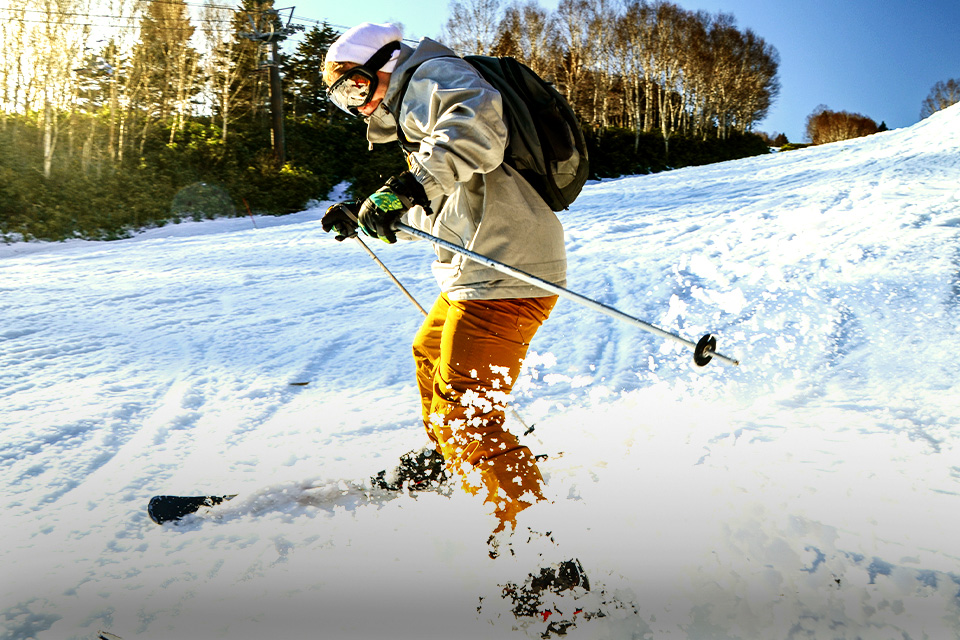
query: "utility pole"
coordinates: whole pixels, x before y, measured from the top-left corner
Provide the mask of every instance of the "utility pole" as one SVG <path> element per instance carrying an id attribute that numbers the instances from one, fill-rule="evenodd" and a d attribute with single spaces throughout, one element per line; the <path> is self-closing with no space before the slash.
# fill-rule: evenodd
<path id="1" fill-rule="evenodd" d="M 283 115 L 283 103 L 278 41 L 275 37 L 270 43 L 271 47 L 272 59 L 268 65 L 269 69 L 271 103 L 272 123 L 272 143 L 275 159 L 278 167 L 283 167 L 286 161 Z"/>
<path id="2" fill-rule="evenodd" d="M 252 14 L 248 16 L 253 32 L 240 34 L 244 37 L 270 46 L 270 60 L 263 65 L 269 72 L 271 116 L 271 138 L 275 161 L 278 168 L 282 167 L 286 161 L 283 108 L 282 81 L 280 72 L 279 41 L 284 37 L 302 29 L 302 27 L 290 26 L 294 7 L 282 9 L 266 9 L 260 15 L 266 18 L 262 29 L 255 21 Z M 279 21 L 281 12 L 289 12 L 286 25 L 277 30 L 276 25 Z"/>

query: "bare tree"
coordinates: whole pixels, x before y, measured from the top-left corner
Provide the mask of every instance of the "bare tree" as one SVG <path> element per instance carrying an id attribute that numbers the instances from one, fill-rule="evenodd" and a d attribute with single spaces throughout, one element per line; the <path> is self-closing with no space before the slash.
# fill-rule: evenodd
<path id="1" fill-rule="evenodd" d="M 496 43 L 498 28 L 501 21 L 500 0 L 451 0 L 449 7 L 450 16 L 443 31 L 443 39 L 452 48 L 462 55 L 470 54 L 487 55 L 492 51 Z"/>
<path id="2" fill-rule="evenodd" d="M 806 130 L 807 136 L 814 145 L 823 144 L 866 136 L 878 132 L 879 128 L 875 121 L 863 115 L 844 111 L 834 112 L 824 105 L 820 105 L 807 117 Z"/>
<path id="3" fill-rule="evenodd" d="M 710 56 L 707 48 L 706 35 L 707 14 L 700 12 L 680 11 L 677 20 L 680 45 L 677 52 L 680 74 L 672 91 L 676 92 L 674 123 L 675 129 L 685 134 L 692 133 L 698 120 L 697 112 L 700 94 L 704 92 L 705 63 L 709 61 Z"/>
<path id="4" fill-rule="evenodd" d="M 956 103 L 960 102 L 960 78 L 956 79 L 950 79 L 945 82 L 939 81 L 934 85 L 926 99 L 922 102 L 920 118 L 924 119 L 936 112 L 944 109 Z"/>
<path id="5" fill-rule="evenodd" d="M 575 109 L 579 108 L 581 90 L 585 83 L 588 68 L 592 65 L 589 27 L 590 23 L 590 8 L 587 0 L 560 0 L 557 11 L 558 43 L 562 50 L 557 79 L 560 90 Z"/>
<path id="6" fill-rule="evenodd" d="M 497 42 L 492 51 L 494 55 L 512 56 L 528 66 L 544 78 L 552 79 L 557 62 L 556 29 L 555 19 L 545 10 L 540 7 L 534 0 L 530 0 L 524 4 L 515 3 L 506 9 L 498 30 Z"/>
<path id="7" fill-rule="evenodd" d="M 89 28 L 72 21 L 73 16 L 84 11 L 84 6 L 72 0 L 41 0 L 37 6 L 42 19 L 32 41 L 32 50 L 36 60 L 33 72 L 39 87 L 38 108 L 42 134 L 43 174 L 46 179 L 51 176 L 53 160 L 59 140 L 60 126 L 74 107 L 78 88 L 73 69 L 80 63 Z M 25 106 L 28 111 L 31 107 L 28 101 Z"/>
<path id="8" fill-rule="evenodd" d="M 683 10 L 668 2 L 658 1 L 653 7 L 655 14 L 655 28 L 653 34 L 653 42 L 655 59 L 653 71 L 656 88 L 660 127 L 667 149 L 669 149 L 669 139 L 675 129 L 675 122 L 678 111 L 674 98 L 681 80 L 683 39 Z"/>
<path id="9" fill-rule="evenodd" d="M 137 0 L 108 0 L 104 6 L 120 28 L 115 33 L 101 54 L 106 67 L 106 107 L 109 114 L 107 142 L 107 155 L 114 163 L 122 163 L 124 155 L 124 147 L 128 137 L 128 113 L 132 78 L 127 66 L 138 35 L 136 24 L 138 13 Z"/>
<path id="10" fill-rule="evenodd" d="M 592 104 L 593 120 L 600 126 L 605 128 L 610 126 L 611 94 L 615 81 L 615 69 L 614 40 L 616 33 L 617 16 L 610 0 L 591 0 L 588 7 L 590 40 L 590 56 L 593 61 L 593 87 Z"/>
<path id="11" fill-rule="evenodd" d="M 747 131 L 754 122 L 761 120 L 766 116 L 774 98 L 779 94 L 780 86 L 777 76 L 779 64 L 779 55 L 775 49 L 749 29 L 743 35 L 743 46 L 739 53 L 740 58 L 734 115 L 735 127 L 741 132 Z"/>
<path id="12" fill-rule="evenodd" d="M 690 16 L 686 24 L 686 30 L 683 66 L 684 81 L 683 86 L 684 118 L 683 129 L 689 133 L 706 139 L 712 123 L 710 106 L 714 85 L 714 70 L 716 62 L 715 51 L 711 48 L 708 33 L 713 18 L 704 12 L 699 12 Z"/>
<path id="13" fill-rule="evenodd" d="M 624 125 L 639 130 L 641 121 L 642 89 L 640 85 L 643 78 L 643 71 L 639 64 L 639 58 L 636 53 L 637 16 L 641 3 L 637 2 L 630 2 L 625 4 L 623 11 L 616 19 L 615 28 L 616 34 L 613 42 L 612 57 L 615 71 L 623 80 L 622 88 L 623 98 Z"/>
<path id="14" fill-rule="evenodd" d="M 8 113 L 15 113 L 20 106 L 21 85 L 23 64 L 26 53 L 24 43 L 26 36 L 26 0 L 9 0 L 6 7 L 0 8 L 0 40 L 4 46 L 0 48 L 0 106 L 0 122 L 5 131 Z"/>
<path id="15" fill-rule="evenodd" d="M 226 143 L 230 124 L 236 115 L 237 105 L 235 104 L 238 96 L 249 89 L 257 77 L 250 72 L 255 66 L 258 56 L 257 45 L 250 40 L 242 40 L 238 38 L 235 22 L 244 18 L 237 16 L 237 12 L 219 4 L 214 0 L 206 0 L 202 13 L 203 27 L 207 50 L 207 89 L 210 101 L 214 106 L 214 116 L 219 116 L 221 125 L 221 140 Z"/>
<path id="16" fill-rule="evenodd" d="M 639 29 L 637 36 L 637 47 L 638 63 L 644 74 L 644 84 L 643 88 L 645 100 L 643 131 L 649 133 L 655 126 L 657 110 L 656 90 L 656 65 L 657 57 L 655 43 L 657 18 L 655 8 L 643 2 L 641 9 Z"/>
<path id="17" fill-rule="evenodd" d="M 711 54 L 712 71 L 710 75 L 711 81 L 711 95 L 709 101 L 710 117 L 715 121 L 720 138 L 726 138 L 733 125 L 733 113 L 736 97 L 738 77 L 741 67 L 738 60 L 740 52 L 743 48 L 743 36 L 736 28 L 733 15 L 720 13 L 715 16 L 708 31 L 708 41 Z"/>

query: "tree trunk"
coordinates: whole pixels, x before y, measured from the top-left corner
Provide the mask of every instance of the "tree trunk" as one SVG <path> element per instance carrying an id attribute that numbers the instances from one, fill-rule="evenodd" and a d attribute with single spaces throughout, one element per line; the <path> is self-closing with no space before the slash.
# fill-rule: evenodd
<path id="1" fill-rule="evenodd" d="M 57 140 L 57 117 L 49 100 L 45 100 L 43 115 L 43 175 L 45 179 L 50 179 L 52 170 L 52 162 Z"/>

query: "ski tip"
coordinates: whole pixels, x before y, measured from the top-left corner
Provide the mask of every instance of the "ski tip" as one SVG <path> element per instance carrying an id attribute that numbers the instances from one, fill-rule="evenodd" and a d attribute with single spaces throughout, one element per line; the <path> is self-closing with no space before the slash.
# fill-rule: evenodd
<path id="1" fill-rule="evenodd" d="M 220 504 L 225 501 L 233 499 L 238 494 L 219 496 L 183 496 L 161 495 L 155 496 L 150 499 L 147 510 L 151 520 L 157 524 L 163 524 L 169 522 L 177 522 L 186 516 L 195 513 L 204 507 L 212 507 Z"/>
<path id="2" fill-rule="evenodd" d="M 102 631 L 98 631 L 97 640 L 123 640 L 118 636 L 109 632 L 100 630 Z"/>

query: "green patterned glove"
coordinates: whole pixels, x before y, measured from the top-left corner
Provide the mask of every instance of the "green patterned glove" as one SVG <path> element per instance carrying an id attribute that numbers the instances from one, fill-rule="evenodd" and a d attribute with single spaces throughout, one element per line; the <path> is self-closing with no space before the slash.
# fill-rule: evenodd
<path id="1" fill-rule="evenodd" d="M 423 188 L 409 171 L 398 176 L 390 178 L 387 183 L 363 202 L 358 216 L 360 229 L 368 236 L 377 237 L 390 244 L 396 243 L 395 224 L 412 206 L 420 205 L 429 211 L 429 201 Z"/>

